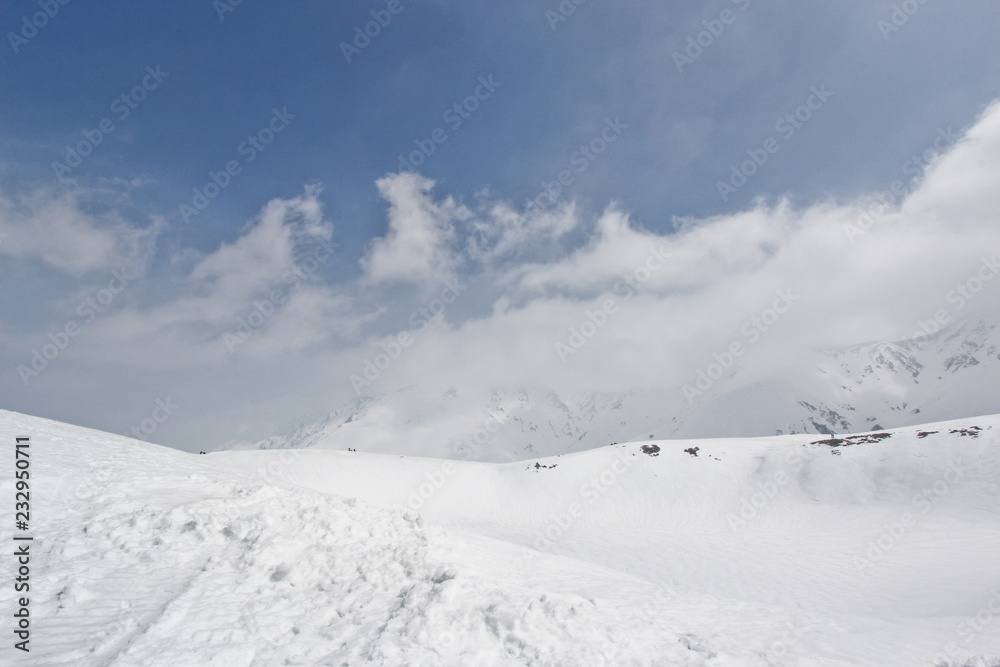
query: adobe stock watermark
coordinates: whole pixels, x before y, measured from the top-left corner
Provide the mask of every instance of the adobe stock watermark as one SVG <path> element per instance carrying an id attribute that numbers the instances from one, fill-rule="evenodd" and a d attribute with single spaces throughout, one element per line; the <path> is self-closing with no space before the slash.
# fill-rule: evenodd
<path id="1" fill-rule="evenodd" d="M 362 396 L 362 390 L 368 387 L 374 382 L 401 356 L 403 351 L 413 344 L 415 334 L 434 319 L 442 315 L 448 306 L 454 303 L 467 288 L 455 279 L 447 280 L 439 295 L 413 312 L 409 319 L 410 329 L 391 336 L 379 343 L 381 351 L 375 354 L 373 358 L 366 357 L 360 375 L 356 373 L 351 375 L 349 380 L 357 396 Z"/>
<path id="2" fill-rule="evenodd" d="M 261 611 L 248 608 L 241 613 L 241 622 L 253 637 L 261 637 L 271 649 L 280 649 L 293 641 L 298 633 L 293 620 L 286 618 L 262 621 L 258 616 Z M 264 657 L 260 656 L 260 649 L 253 649 L 247 646 L 245 649 L 249 654 L 245 663 L 237 662 L 234 656 L 227 656 L 228 659 L 237 664 L 267 664 Z M 270 605 L 265 609 L 270 610 Z"/>
<path id="3" fill-rule="evenodd" d="M 139 275 L 138 270 L 129 263 L 118 270 L 113 270 L 106 287 L 100 289 L 79 302 L 74 312 L 79 318 L 70 318 L 63 327 L 47 334 L 48 342 L 32 349 L 31 360 L 18 365 L 17 370 L 23 384 L 28 387 L 30 381 L 44 372 L 57 357 L 69 347 L 72 340 L 81 334 L 87 324 L 91 323 L 109 309 L 119 294 L 125 290 Z"/>
<path id="4" fill-rule="evenodd" d="M 477 453 L 482 452 L 485 447 L 502 426 L 502 423 L 495 414 L 489 414 L 482 424 L 471 432 L 461 437 L 451 445 L 453 451 L 463 460 L 472 460 Z"/>
<path id="5" fill-rule="evenodd" d="M 930 164 L 958 142 L 962 138 L 949 127 L 946 129 L 938 128 L 936 137 L 932 145 L 920 153 L 912 156 L 903 163 L 902 172 L 910 177 L 908 182 L 898 179 L 894 180 L 886 191 L 876 192 L 872 197 L 874 201 L 860 210 L 856 223 L 845 223 L 843 228 L 848 241 L 853 244 L 859 236 L 863 235 L 882 218 L 886 215 L 913 190 L 922 175 Z"/>
<path id="6" fill-rule="evenodd" d="M 56 176 L 62 181 L 84 162 L 86 158 L 92 154 L 97 146 L 103 143 L 104 139 L 114 133 L 117 128 L 112 117 L 104 117 L 95 128 L 82 130 L 83 139 L 74 144 L 65 146 L 65 156 L 62 162 L 54 160 L 52 167 Z M 161 70 L 160 65 L 146 67 L 144 76 L 132 89 L 121 94 L 110 103 L 109 108 L 119 122 L 126 120 L 152 92 L 156 90 L 170 74 Z"/>
<path id="7" fill-rule="evenodd" d="M 952 305 L 956 312 L 960 311 L 981 292 L 985 285 L 1000 273 L 1000 259 L 996 253 L 990 257 L 983 256 L 977 270 L 963 283 L 958 284 L 946 294 L 946 302 Z"/>
<path id="8" fill-rule="evenodd" d="M 349 43 L 342 40 L 339 45 L 347 63 L 351 63 L 353 58 L 361 54 L 393 21 L 393 17 L 402 13 L 405 7 L 401 0 L 389 0 L 384 9 L 371 10 L 370 14 L 373 20 L 364 23 L 363 27 L 359 25 L 355 26 L 353 32 L 353 40 Z"/>
<path id="9" fill-rule="evenodd" d="M 142 440 L 146 440 L 158 430 L 159 426 L 166 422 L 181 406 L 173 402 L 169 395 L 164 398 L 159 398 L 154 401 L 154 407 L 149 416 L 142 419 L 137 425 L 133 425 L 124 435 Z"/>
<path id="10" fill-rule="evenodd" d="M 253 301 L 253 306 L 246 316 L 237 317 L 236 325 L 233 331 L 227 331 L 223 336 L 223 341 L 231 355 L 235 351 L 237 346 L 246 342 L 278 312 L 281 306 L 285 304 L 289 296 L 303 284 L 331 256 L 336 246 L 319 238 L 314 245 L 311 253 L 282 276 L 279 286 L 272 288 L 268 295 Z"/>
<path id="11" fill-rule="evenodd" d="M 235 149 L 238 156 L 243 156 L 242 161 L 238 158 L 227 161 L 219 172 L 208 171 L 208 181 L 201 187 L 193 187 L 193 197 L 190 204 L 182 203 L 177 207 L 185 224 L 189 224 L 194 216 L 198 215 L 208 207 L 211 201 L 217 197 L 232 181 L 237 176 L 242 173 L 244 166 L 254 161 L 274 140 L 277 135 L 284 131 L 297 115 L 289 113 L 286 105 L 280 110 L 274 106 L 271 116 L 264 126 L 255 133 L 247 136 Z"/>
<path id="12" fill-rule="evenodd" d="M 569 328 L 569 336 L 566 342 L 561 341 L 555 342 L 555 350 L 562 362 L 566 363 L 569 357 L 575 354 L 587 344 L 608 321 L 611 316 L 619 312 L 619 304 L 614 296 L 605 299 L 597 309 L 585 311 L 586 318 L 577 325 Z M 639 292 L 641 286 L 649 281 L 653 274 L 664 267 L 671 254 L 660 248 L 649 247 L 649 253 L 645 262 L 636 268 L 631 274 L 625 275 L 612 288 L 613 293 L 627 300 Z"/>
<path id="13" fill-rule="evenodd" d="M 958 313 L 983 290 L 987 283 L 1000 273 L 1000 258 L 996 253 L 990 257 L 982 256 L 978 269 L 964 282 L 956 285 L 945 295 L 945 301 L 952 306 L 953 312 Z M 927 320 L 918 320 L 919 330 L 909 337 L 913 340 L 922 340 L 940 331 L 946 326 L 952 322 L 952 316 L 946 308 L 939 308 L 933 314 L 932 318 Z"/>
<path id="14" fill-rule="evenodd" d="M 738 514 L 728 513 L 726 517 L 727 524 L 735 535 L 741 528 L 746 528 L 777 495 L 780 489 L 785 486 L 793 479 L 793 475 L 799 472 L 806 463 L 806 457 L 803 448 L 795 448 L 786 453 L 783 462 L 783 467 L 772 474 L 769 479 L 755 484 L 752 492 L 740 500 Z"/>
<path id="15" fill-rule="evenodd" d="M 260 458 L 260 462 L 256 469 L 256 476 L 267 484 L 279 484 L 285 481 L 287 471 L 301 456 L 302 450 L 296 449 L 280 448 L 282 449 L 268 450 Z"/>
<path id="16" fill-rule="evenodd" d="M 881 533 L 869 542 L 867 548 L 863 554 L 854 555 L 851 560 L 859 574 L 863 575 L 899 543 L 908 532 L 918 524 L 920 518 L 930 512 L 932 508 L 949 494 L 952 486 L 958 483 L 967 472 L 960 459 L 956 457 L 949 465 L 942 477 L 911 498 L 912 511 L 903 512 L 893 521 L 884 525 Z"/>
<path id="17" fill-rule="evenodd" d="M 543 183 L 541 192 L 534 197 L 530 199 L 525 209 L 526 213 L 538 211 L 545 207 L 545 202 L 540 200 L 547 199 L 549 204 L 556 204 L 565 187 L 571 186 L 575 182 L 576 174 L 583 174 L 597 158 L 605 153 L 610 145 L 618 140 L 629 125 L 621 121 L 619 116 L 615 116 L 614 121 L 609 117 L 605 118 L 604 126 L 597 135 L 588 142 L 580 145 L 578 149 L 572 152 L 569 158 L 570 168 L 564 169 L 559 172 L 553 181 Z"/>
<path id="18" fill-rule="evenodd" d="M 825 85 L 811 86 L 809 95 L 804 103 L 792 111 L 777 119 L 774 125 L 775 131 L 780 138 L 771 136 L 764 140 L 761 147 L 746 150 L 749 159 L 730 167 L 730 175 L 727 181 L 717 181 L 716 186 L 721 199 L 725 202 L 732 195 L 736 193 L 762 168 L 768 163 L 772 156 L 779 152 L 783 142 L 790 141 L 801 128 L 813 118 L 815 113 L 822 109 L 834 94 L 828 90 Z"/>
<path id="19" fill-rule="evenodd" d="M 883 37 L 883 42 L 888 42 L 890 37 L 893 33 L 898 32 L 912 17 L 918 13 L 929 0 L 904 0 L 902 3 L 892 5 L 892 11 L 887 19 L 879 19 L 876 24 Z"/>
<path id="20" fill-rule="evenodd" d="M 212 6 L 215 10 L 220 21 L 221 22 L 225 20 L 226 14 L 234 12 L 236 8 L 242 4 L 243 0 L 213 0 Z"/>
<path id="21" fill-rule="evenodd" d="M 451 457 L 463 460 L 476 460 L 476 456 L 482 453 L 495 434 L 500 431 L 508 416 L 502 409 L 489 415 L 483 420 L 482 424 L 453 442 L 451 446 L 455 455 Z"/>
<path id="22" fill-rule="evenodd" d="M 756 656 L 752 664 L 756 667 L 771 667 L 777 664 L 787 664 L 783 662 L 777 663 L 776 660 L 780 660 L 786 656 L 790 650 L 800 642 L 807 632 L 811 630 L 812 626 L 799 626 L 790 621 L 786 621 L 782 626 L 787 629 L 779 638 L 772 642 L 763 655 Z"/>
<path id="23" fill-rule="evenodd" d="M 436 470 L 425 473 L 424 478 L 415 489 L 412 489 L 407 497 L 405 505 L 396 504 L 395 509 L 402 511 L 410 510 L 417 512 L 447 483 L 448 479 L 456 474 L 457 468 L 453 461 L 445 461 Z"/>
<path id="24" fill-rule="evenodd" d="M 944 646 L 942 650 L 934 656 L 934 665 L 938 667 L 945 667 L 958 664 L 959 656 L 963 654 L 962 646 L 967 646 L 973 643 L 1000 614 L 1000 589 L 994 588 L 990 590 L 991 596 L 985 604 L 975 614 L 964 619 L 956 625 L 955 632 L 960 638 L 959 642 L 950 642 Z M 971 660 L 963 664 L 972 665 Z M 983 665 L 989 664 L 984 660 Z"/>
<path id="25" fill-rule="evenodd" d="M 748 340 L 736 339 L 722 352 L 713 353 L 713 361 L 704 368 L 697 370 L 694 384 L 686 383 L 681 388 L 690 406 L 707 391 L 732 368 L 737 360 L 745 354 L 749 346 L 755 344 L 792 306 L 800 298 L 793 294 L 790 288 L 776 290 L 776 297 L 769 308 L 765 308 L 759 315 L 752 317 L 741 326 L 740 333 Z"/>
<path id="26" fill-rule="evenodd" d="M 674 51 L 672 56 L 679 73 L 683 73 L 685 66 L 692 64 L 705 53 L 707 49 L 711 48 L 726 30 L 728 26 L 732 25 L 736 20 L 739 14 L 728 8 L 722 10 L 717 18 L 707 19 L 702 22 L 704 29 L 693 35 L 688 35 L 684 52 Z M 741 13 L 749 7 L 751 0 L 730 0 Z"/>
<path id="27" fill-rule="evenodd" d="M 54 505 L 57 501 L 62 503 L 72 510 L 79 510 L 81 501 L 91 500 L 103 492 L 113 481 L 111 473 L 104 468 L 98 467 L 85 474 L 67 473 L 59 478 L 54 489 L 47 499 L 48 505 Z"/>
<path id="28" fill-rule="evenodd" d="M 648 624 L 661 616 L 666 606 L 673 603 L 676 599 L 676 592 L 657 586 L 652 599 L 645 602 L 637 609 L 630 607 L 624 611 L 636 624 Z"/>
<path id="29" fill-rule="evenodd" d="M 610 489 L 628 472 L 635 462 L 635 457 L 626 455 L 628 449 L 618 448 L 610 465 L 598 475 L 589 480 L 579 488 L 578 493 L 581 500 L 569 503 L 564 510 L 549 517 L 543 528 L 535 531 L 535 548 L 539 551 L 546 551 L 559 541 L 582 517 L 587 507 L 594 505 L 606 495 Z"/>
<path id="30" fill-rule="evenodd" d="M 556 31 L 560 23 L 567 21 L 577 10 L 579 6 L 584 4 L 587 0 L 561 0 L 556 7 L 555 10 L 551 9 L 546 10 L 545 16 L 552 30 Z"/>
<path id="31" fill-rule="evenodd" d="M 443 112 L 442 119 L 454 133 L 480 108 L 482 102 L 487 101 L 501 84 L 493 79 L 493 73 L 485 76 L 478 76 L 478 83 L 471 94 L 466 97 L 460 102 L 455 103 Z M 400 154 L 398 167 L 402 171 L 414 171 L 423 164 L 429 157 L 435 153 L 438 147 L 448 141 L 449 136 L 444 127 L 437 127 L 429 133 L 428 138 L 413 140 L 417 148 L 406 156 Z"/>
<path id="32" fill-rule="evenodd" d="M 11 31 L 7 33 L 7 37 L 15 54 L 19 53 L 19 50 L 37 36 L 40 30 L 47 26 L 51 20 L 59 13 L 61 7 L 69 4 L 70 0 L 37 0 L 37 5 L 42 10 L 29 15 L 22 16 L 20 28 L 17 33 Z"/>

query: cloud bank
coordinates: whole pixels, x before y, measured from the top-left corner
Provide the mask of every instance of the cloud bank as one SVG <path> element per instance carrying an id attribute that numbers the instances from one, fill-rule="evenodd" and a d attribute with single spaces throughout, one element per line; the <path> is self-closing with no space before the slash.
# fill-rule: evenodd
<path id="1" fill-rule="evenodd" d="M 802 207 L 786 199 L 762 201 L 737 214 L 672 220 L 672 234 L 651 233 L 618 202 L 593 215 L 567 200 L 526 207 L 485 194 L 469 204 L 439 193 L 435 182 L 414 173 L 388 174 L 375 184 L 387 207 L 388 230 L 354 260 L 337 254 L 335 224 L 326 217 L 317 187 L 269 202 L 235 237 L 204 256 L 161 257 L 153 278 L 137 278 L 88 322 L 74 311 L 75 299 L 104 288 L 109 271 L 131 260 L 147 262 L 161 225 L 131 226 L 114 213 L 90 214 L 74 195 L 41 192 L 0 201 L 0 254 L 20 266 L 39 265 L 78 281 L 70 298 L 38 283 L 51 317 L 37 327 L 4 318 L 5 407 L 63 418 L 123 432 L 166 395 L 181 407 L 149 438 L 193 451 L 233 437 L 256 437 L 309 411 L 335 407 L 359 393 L 351 377 L 365 377 L 364 393 L 388 393 L 419 385 L 429 397 L 451 391 L 484 396 L 492 387 L 541 386 L 559 392 L 653 388 L 682 392 L 699 370 L 738 341 L 744 346 L 738 382 L 748 383 L 801 363 L 813 349 L 913 336 L 941 309 L 953 317 L 1000 313 L 1000 280 L 992 281 L 1000 248 L 1000 104 L 996 104 L 903 190 L 848 202 L 820 201 Z M 82 329 L 37 375 L 24 380 L 23 371 L 70 319 Z M 331 262 L 356 262 L 358 278 L 334 283 L 328 278 Z"/>

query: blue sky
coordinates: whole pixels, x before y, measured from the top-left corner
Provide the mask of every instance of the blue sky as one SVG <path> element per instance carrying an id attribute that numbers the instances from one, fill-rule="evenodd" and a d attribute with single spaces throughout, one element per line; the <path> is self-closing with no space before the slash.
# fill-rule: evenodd
<path id="1" fill-rule="evenodd" d="M 345 221 L 341 242 L 354 247 L 384 229 L 384 214 L 373 183 L 443 123 L 442 113 L 473 92 L 479 75 L 492 75 L 501 85 L 419 170 L 466 199 L 484 187 L 515 201 L 528 199 L 567 165 L 575 148 L 591 140 L 606 116 L 619 117 L 630 126 L 622 141 L 577 178 L 571 193 L 594 208 L 619 199 L 650 229 L 666 229 L 673 215 L 701 215 L 737 210 L 758 195 L 843 196 L 863 193 L 898 177 L 903 157 L 922 150 L 941 126 L 965 127 L 998 91 L 996 13 L 990 3 L 928 3 L 886 41 L 876 22 L 891 16 L 892 3 L 850 2 L 833 5 L 751 2 L 743 12 L 740 3 L 585 2 L 553 31 L 545 11 L 558 11 L 558 2 L 473 3 L 401 1 L 402 11 L 349 65 L 339 47 L 387 3 L 245 2 L 220 16 L 210 1 L 106 3 L 70 2 L 16 54 L 7 46 L 3 64 L 2 141 L 5 171 L 14 182 L 53 179 L 51 163 L 109 112 L 113 100 L 140 82 L 146 66 L 159 66 L 170 75 L 73 175 L 81 181 L 149 179 L 133 196 L 142 209 L 179 223 L 178 204 L 232 158 L 241 141 L 264 126 L 274 107 L 289 109 L 296 121 L 191 227 L 171 233 L 204 250 L 226 239 L 270 197 L 294 195 L 309 180 L 321 183 L 331 214 Z M 772 134 L 775 120 L 804 103 L 811 85 L 826 85 L 835 95 L 810 127 L 730 201 L 722 202 L 714 184 L 744 152 Z M 726 8 L 737 18 L 682 74 L 671 57 Z M 35 2 L 8 2 L 0 16 L 5 31 L 16 30 L 23 16 L 39 10 Z"/>
<path id="2" fill-rule="evenodd" d="M 322 341 L 330 355 L 400 329 L 441 279 L 456 275 L 472 283 L 475 295 L 445 317 L 456 330 L 495 309 L 500 298 L 527 312 L 534 297 L 510 288 L 512 276 L 559 256 L 571 258 L 600 234 L 600 218 L 612 201 L 629 216 L 627 227 L 667 238 L 688 218 L 704 220 L 743 215 L 763 201 L 766 206 L 852 205 L 861 197 L 924 174 L 925 162 L 910 163 L 944 134 L 966 132 L 1000 93 L 1000 20 L 993 2 L 874 2 L 807 3 L 722 0 L 706 3 L 567 1 L 493 3 L 407 0 L 361 3 L 244 1 L 226 12 L 210 0 L 110 3 L 11 0 L 0 7 L 0 188 L 7 215 L 0 252 L 9 268 L 1 302 L 5 362 L 11 383 L 2 396 L 11 408 L 119 429 L 174 386 L 205 385 L 180 361 L 175 375 L 136 360 L 119 362 L 112 344 L 78 345 L 38 384 L 23 385 L 15 370 L 66 319 L 82 295 L 106 282 L 115 262 L 136 258 L 145 277 L 112 307 L 150 318 L 156 309 L 209 288 L 191 283 L 212 272 L 202 262 L 239 243 L 271 200 L 309 200 L 287 208 L 306 221 L 293 231 L 288 261 L 298 261 L 311 240 L 331 238 L 337 250 L 309 279 L 335 303 L 350 301 L 337 321 L 351 321 L 337 340 Z M 575 223 L 544 222 L 547 242 L 532 237 L 502 264 L 444 251 L 471 242 L 479 214 L 501 204 L 523 216 L 526 204 L 562 173 L 568 182 L 553 207 L 572 204 Z M 423 254 L 418 262 L 389 244 L 393 206 L 403 221 L 410 204 L 428 213 L 424 232 L 404 238 Z M 25 232 L 51 204 L 68 216 L 58 252 Z M 435 148 L 416 171 L 434 186 L 383 180 L 421 145 Z M 79 165 L 58 178 L 53 165 L 87 137 L 101 138 Z M 718 184 L 754 155 L 768 159 L 723 199 Z M 213 178 L 227 185 L 187 222 L 182 211 Z M 373 20 L 392 18 L 348 60 L 343 47 Z M 157 435 L 174 445 L 204 423 L 180 419 Z M 269 126 L 280 129 L 260 152 L 244 143 L 254 134 L 270 140 Z M 269 422 L 295 416 L 287 406 L 275 409 Z M 775 124 L 795 112 L 794 132 Z M 222 328 L 189 340 L 221 339 Z M 570 288 L 560 298 L 590 298 Z M 308 354 L 295 362 L 315 368 Z M 93 262 L 78 259 L 94 248 Z"/>

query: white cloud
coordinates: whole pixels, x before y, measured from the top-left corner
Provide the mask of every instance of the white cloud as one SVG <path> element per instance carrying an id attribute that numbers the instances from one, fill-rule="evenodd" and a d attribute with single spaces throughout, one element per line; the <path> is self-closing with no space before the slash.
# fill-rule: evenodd
<path id="1" fill-rule="evenodd" d="M 167 301 L 150 307 L 134 301 L 94 323 L 89 341 L 94 346 L 114 346 L 118 358 L 136 366 L 149 368 L 178 367 L 194 368 L 201 364 L 223 365 L 235 351 L 258 358 L 268 352 L 287 354 L 330 341 L 331 337 L 346 333 L 366 318 L 350 313 L 351 299 L 336 288 L 326 286 L 316 278 L 322 265 L 333 255 L 333 226 L 324 219 L 317 188 L 308 188 L 300 197 L 271 200 L 243 229 L 240 237 L 198 260 L 181 283 L 184 287 Z M 248 318 L 261 324 L 252 327 L 251 344 L 241 342 L 225 343 Z"/>
<path id="2" fill-rule="evenodd" d="M 275 199 L 267 203 L 257 217 L 244 228 L 244 234 L 233 243 L 225 244 L 195 265 L 189 279 L 194 292 L 210 300 L 205 307 L 209 312 L 226 312 L 232 307 L 227 304 L 240 304 L 266 289 L 296 265 L 296 250 L 318 242 L 330 242 L 334 227 L 324 221 L 318 190 L 309 188 L 303 195 L 290 199 Z"/>
<path id="3" fill-rule="evenodd" d="M 130 296 L 123 307 L 96 322 L 70 352 L 86 367 L 85 380 L 127 400 L 130 387 L 163 386 L 188 408 L 189 433 L 220 433 L 220 414 L 237 414 L 258 435 L 278 418 L 295 419 L 308 409 L 336 406 L 354 396 L 350 380 L 389 338 L 384 318 L 370 326 L 379 301 L 393 304 L 402 323 L 416 307 L 427 306 L 427 290 L 414 294 L 399 285 L 433 286 L 454 275 L 470 287 L 437 320 L 410 332 L 414 339 L 369 387 L 373 394 L 417 386 L 433 397 L 455 386 L 482 396 L 491 387 L 534 385 L 565 392 L 653 387 L 677 390 L 734 340 L 745 340 L 740 327 L 774 302 L 776 291 L 790 289 L 797 297 L 790 311 L 766 330 L 739 363 L 746 382 L 803 363 L 816 348 L 906 337 L 941 307 L 953 315 L 1000 313 L 1000 275 L 959 311 L 945 298 L 951 289 L 975 275 L 984 257 L 999 253 L 1000 106 L 994 105 L 961 142 L 932 166 L 901 207 L 878 216 L 857 236 L 844 231 L 859 222 L 859 202 L 822 202 L 802 208 L 781 200 L 732 215 L 678 221 L 676 232 L 657 234 L 642 228 L 617 205 L 591 220 L 570 204 L 530 215 L 504 202 L 486 202 L 471 210 L 450 198 L 434 199 L 431 181 L 412 174 L 390 175 L 377 183 L 389 206 L 389 229 L 360 260 L 364 273 L 358 281 L 330 287 L 319 280 L 305 280 L 235 354 L 228 354 L 221 338 L 274 286 L 307 260 L 309 250 L 332 236 L 314 189 L 292 199 L 271 201 L 235 240 L 194 263 L 176 293 L 151 306 Z M 581 349 L 563 361 L 555 349 L 611 299 L 615 307 Z M 101 265 L 113 246 L 97 244 L 82 266 Z M 663 266 L 649 270 L 651 248 L 670 257 Z M 95 389 L 94 410 L 113 410 L 106 395 Z M 72 383 L 54 371 L 51 392 Z M 60 266 L 73 267 L 68 255 L 60 255 Z"/>
<path id="4" fill-rule="evenodd" d="M 964 229 L 971 225 L 979 225 L 985 222 L 996 221 L 1000 204 L 1000 152 L 996 148 L 1000 143 L 1000 101 L 996 101 L 988 107 L 981 118 L 950 151 L 936 160 L 927 170 L 922 186 L 910 196 L 902 210 L 905 216 L 935 214 L 941 223 L 955 229 Z"/>
<path id="5" fill-rule="evenodd" d="M 381 195 L 389 204 L 389 228 L 385 236 L 374 240 L 362 262 L 366 280 L 372 284 L 387 283 L 409 283 L 426 286 L 441 282 L 451 277 L 459 264 L 452 248 L 455 237 L 454 222 L 468 219 L 470 212 L 450 198 L 438 203 L 434 202 L 430 194 L 434 185 L 433 181 L 412 173 L 390 174 L 376 182 Z"/>
<path id="6" fill-rule="evenodd" d="M 463 322 L 459 317 L 420 337 L 408 354 L 381 377 L 375 391 L 388 391 L 416 384 L 440 389 L 538 384 L 563 390 L 627 388 L 638 386 L 679 387 L 716 353 L 743 338 L 740 327 L 774 302 L 778 290 L 790 289 L 797 298 L 789 313 L 763 334 L 742 363 L 750 376 L 801 363 L 814 349 L 873 340 L 892 340 L 916 334 L 919 322 L 943 307 L 955 318 L 975 312 L 993 316 L 1000 311 L 1000 276 L 959 312 L 945 299 L 951 289 L 971 278 L 983 259 L 1000 250 L 996 164 L 1000 157 L 1000 106 L 995 105 L 955 148 L 933 166 L 900 211 L 887 211 L 857 237 L 846 231 L 858 223 L 860 202 L 822 202 L 800 209 L 783 200 L 731 215 L 680 221 L 676 233 L 654 234 L 633 223 L 620 207 L 612 206 L 598 218 L 589 239 L 579 248 L 547 260 L 484 269 L 494 284 L 508 285 L 508 291 L 491 313 Z M 610 298 L 617 310 L 579 352 L 562 361 L 554 348 Z M 479 214 L 469 224 L 478 237 L 512 239 L 529 226 L 529 217 L 507 207 L 491 232 L 489 215 Z M 654 271 L 642 270 L 654 249 L 670 256 L 666 265 Z M 471 243 L 467 260 L 489 258 L 488 246 Z M 573 210 L 574 220 L 562 227 L 570 230 L 584 224 Z"/>
<path id="7" fill-rule="evenodd" d="M 507 202 L 496 202 L 486 205 L 482 214 L 467 223 L 467 251 L 470 258 L 489 266 L 498 261 L 533 255 L 544 249 L 552 250 L 551 242 L 558 240 L 578 226 L 579 218 L 574 203 L 568 203 L 548 209 L 535 208 L 528 212 L 519 212 Z"/>
<path id="8" fill-rule="evenodd" d="M 86 210 L 84 193 L 80 191 L 55 193 L 45 188 L 14 198 L 0 195 L 0 234 L 5 235 L 0 246 L 0 255 L 27 261 L 39 262 L 60 272 L 79 277 L 93 271 L 108 271 L 122 268 L 125 264 L 140 265 L 146 261 L 158 235 L 166 226 L 160 220 L 145 228 L 131 227 L 117 212 L 93 213 Z"/>

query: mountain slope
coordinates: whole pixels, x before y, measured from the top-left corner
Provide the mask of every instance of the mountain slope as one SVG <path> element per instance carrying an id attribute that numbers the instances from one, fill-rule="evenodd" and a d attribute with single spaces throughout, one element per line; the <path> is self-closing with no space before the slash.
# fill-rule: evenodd
<path id="1" fill-rule="evenodd" d="M 790 375 L 745 380 L 738 372 L 689 404 L 679 384 L 668 388 L 648 388 L 622 392 L 582 392 L 564 396 L 540 387 L 496 389 L 485 396 L 456 388 L 436 396 L 416 387 L 390 394 L 361 398 L 325 414 L 304 418 L 300 423 L 260 442 L 230 442 L 222 449 L 320 448 L 406 454 L 499 462 L 582 451 L 616 442 L 653 438 L 749 437 L 789 433 L 842 433 L 903 426 L 1000 411 L 1000 342 L 997 327 L 979 320 L 959 323 L 932 336 L 893 343 L 875 343 L 815 352 L 810 364 Z"/>
<path id="2" fill-rule="evenodd" d="M 0 411 L 3 436 L 31 435 L 33 500 L 33 651 L 28 662 L 7 644 L 0 651 L 4 663 L 56 665 L 359 665 L 900 665 L 1000 665 L 979 656 L 1000 653 L 1000 623 L 989 609 L 1000 602 L 1000 415 L 836 440 L 805 435 L 742 440 L 650 441 L 504 465 L 317 450 L 239 451 L 193 456 L 116 436 Z M 12 472 L 5 467 L 0 486 L 11 494 Z M 10 581 L 0 593 L 7 608 L 13 604 Z M 0 539 L 11 541 L 10 520 L 0 527 Z"/>

